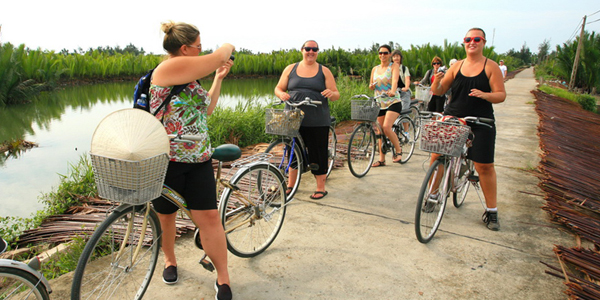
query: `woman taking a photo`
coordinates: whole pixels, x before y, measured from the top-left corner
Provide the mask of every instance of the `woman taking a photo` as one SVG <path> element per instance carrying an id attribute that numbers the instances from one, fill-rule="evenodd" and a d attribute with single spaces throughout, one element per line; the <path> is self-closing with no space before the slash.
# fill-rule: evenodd
<path id="1" fill-rule="evenodd" d="M 385 134 L 392 143 L 396 151 L 396 155 L 392 158 L 394 163 L 400 163 L 402 159 L 402 150 L 397 136 L 392 129 L 393 124 L 402 111 L 402 102 L 400 98 L 395 96 L 398 85 L 399 75 L 399 65 L 391 62 L 391 47 L 387 45 L 382 45 L 378 52 L 381 63 L 372 69 L 369 88 L 374 91 L 374 96 L 385 94 L 391 98 L 379 98 L 380 110 L 377 120 Z M 372 167 L 376 167 L 385 166 L 385 155 L 381 150 L 381 139 L 379 139 L 380 158 L 377 162 L 373 163 Z"/>
<path id="2" fill-rule="evenodd" d="M 163 45 L 169 56 L 154 70 L 150 90 L 150 112 L 154 113 L 176 85 L 189 84 L 179 95 L 175 95 L 167 106 L 156 114 L 157 119 L 162 120 L 168 134 L 194 135 L 204 137 L 203 141 L 188 143 L 171 143 L 170 160 L 166 176 L 165 183 L 184 197 L 195 223 L 199 225 L 201 240 L 205 253 L 209 256 L 217 271 L 215 286 L 217 292 L 216 299 L 232 299 L 227 263 L 227 248 L 226 239 L 217 208 L 215 179 L 211 159 L 212 152 L 208 135 L 207 118 L 213 111 L 218 101 L 222 82 L 233 64 L 230 57 L 235 48 L 230 44 L 224 44 L 211 54 L 201 55 L 202 47 L 198 29 L 191 24 L 168 22 L 162 24 L 161 28 L 165 34 Z M 162 249 L 164 254 L 165 266 L 163 273 L 163 281 L 167 284 L 173 284 L 178 281 L 177 262 L 174 250 L 176 227 L 175 221 L 178 207 L 163 198 L 158 198 L 152 202 L 160 220 L 162 231 Z M 210 91 L 206 91 L 196 80 L 216 71 Z"/>
<path id="3" fill-rule="evenodd" d="M 324 198 L 327 194 L 325 187 L 328 165 L 328 146 L 329 128 L 331 121 L 328 101 L 334 101 L 340 98 L 332 72 L 328 68 L 317 63 L 319 48 L 317 42 L 310 40 L 303 44 L 301 50 L 303 58 L 301 62 L 289 65 L 285 68 L 275 89 L 275 95 L 283 101 L 299 102 L 307 98 L 323 102 L 315 107 L 305 105 L 299 106 L 304 115 L 299 132 L 308 150 L 309 164 L 318 165 L 318 169 L 311 170 L 316 180 L 316 189 L 309 198 L 317 200 Z M 292 191 L 298 169 L 291 169 L 286 194 Z M 286 109 L 290 108 L 286 104 Z"/>
<path id="4" fill-rule="evenodd" d="M 432 60 L 432 69 L 429 69 L 421 81 L 417 81 L 413 84 L 417 85 L 420 84 L 426 86 L 431 86 L 433 81 L 434 81 L 439 69 L 443 66 L 442 60 L 436 55 Z M 427 107 L 428 112 L 429 111 L 442 113 L 444 109 L 446 98 L 444 93 L 439 94 L 435 92 L 431 89 L 432 94 L 433 94 Z"/>
<path id="5" fill-rule="evenodd" d="M 492 105 L 505 101 L 506 95 L 502 73 L 497 63 L 485 57 L 483 51 L 486 43 L 485 32 L 479 28 L 472 28 L 467 33 L 464 39 L 464 45 L 466 52 L 466 59 L 456 62 L 446 73 L 438 72 L 432 85 L 432 91 L 436 94 L 443 94 L 452 87 L 452 100 L 445 109 L 444 114 L 459 117 L 474 116 L 494 119 L 494 111 Z M 489 230 L 499 230 L 500 226 L 498 218 L 497 201 L 497 182 L 494 161 L 496 130 L 495 125 L 491 128 L 481 125 L 470 125 L 475 137 L 467 157 L 473 161 L 480 179 L 480 183 L 486 202 L 487 208 L 483 216 L 483 220 Z"/>

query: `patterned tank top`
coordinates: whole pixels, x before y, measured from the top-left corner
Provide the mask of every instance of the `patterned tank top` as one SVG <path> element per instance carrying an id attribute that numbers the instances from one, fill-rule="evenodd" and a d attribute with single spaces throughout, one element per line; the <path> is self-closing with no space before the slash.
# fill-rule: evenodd
<path id="1" fill-rule="evenodd" d="M 392 67 L 393 63 L 390 63 L 386 69 L 383 73 L 379 74 L 379 72 L 381 65 L 377 65 L 373 76 L 373 81 L 375 84 L 374 95 L 377 96 L 381 95 L 389 91 L 392 87 Z M 396 97 L 391 97 L 389 98 L 379 98 L 380 104 L 380 109 L 386 109 L 393 104 L 402 101 Z"/>

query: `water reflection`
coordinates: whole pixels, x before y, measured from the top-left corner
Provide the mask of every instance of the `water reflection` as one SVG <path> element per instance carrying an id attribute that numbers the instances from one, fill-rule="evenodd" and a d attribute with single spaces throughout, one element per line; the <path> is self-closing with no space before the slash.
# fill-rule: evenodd
<path id="1" fill-rule="evenodd" d="M 23 140 L 37 143 L 40 147 L 7 158 L 0 166 L 0 216 L 15 216 L 28 217 L 43 206 L 37 201 L 41 193 L 47 193 L 59 184 L 59 174 L 67 175 L 69 164 L 76 164 L 81 156 L 88 152 L 94 129 L 104 117 L 115 110 L 131 107 L 134 82 L 121 82 L 83 86 L 69 87 L 54 92 L 41 95 L 29 104 L 0 108 L 0 142 L 5 141 Z M 238 103 L 252 99 L 261 102 L 269 102 L 273 98 L 273 91 L 278 79 L 261 79 L 225 80 L 222 87 L 222 95 L 218 105 L 234 106 Z M 209 90 L 211 81 L 206 80 L 201 83 Z"/>

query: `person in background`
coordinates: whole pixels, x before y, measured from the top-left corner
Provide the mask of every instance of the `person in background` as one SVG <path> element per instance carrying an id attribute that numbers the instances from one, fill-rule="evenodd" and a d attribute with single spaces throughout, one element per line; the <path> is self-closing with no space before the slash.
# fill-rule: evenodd
<path id="1" fill-rule="evenodd" d="M 504 77 L 505 79 L 507 72 L 507 67 L 508 66 L 504 65 L 504 61 L 502 60 L 499 61 L 500 65 L 499 67 L 502 72 L 503 79 Z"/>
<path id="2" fill-rule="evenodd" d="M 397 89 L 399 93 L 402 104 L 402 109 L 404 110 L 410 108 L 410 105 L 412 93 L 410 89 L 410 72 L 408 68 L 403 63 L 403 58 L 402 54 L 400 50 L 394 50 L 392 53 L 392 60 L 394 64 L 398 65 L 399 73 L 398 85 Z M 408 123 L 403 123 L 404 130 L 408 135 Z"/>
<path id="3" fill-rule="evenodd" d="M 399 65 L 391 62 L 391 47 L 387 45 L 382 45 L 378 50 L 379 58 L 381 63 L 372 69 L 369 88 L 374 91 L 375 96 L 385 94 L 391 98 L 379 98 L 380 110 L 377 120 L 381 126 L 385 134 L 392 143 L 397 153 L 393 156 L 393 163 L 400 163 L 402 158 L 402 150 L 397 135 L 393 132 L 392 127 L 394 122 L 400 114 L 402 110 L 402 102 L 400 98 L 396 97 L 396 91 L 398 87 L 399 75 Z M 379 139 L 380 159 L 371 166 L 376 167 L 385 166 L 385 155 L 381 150 L 381 139 Z"/>
<path id="4" fill-rule="evenodd" d="M 506 95 L 502 73 L 497 63 L 485 57 L 483 51 L 486 44 L 485 33 L 481 28 L 471 28 L 464 38 L 464 45 L 466 52 L 466 58 L 452 66 L 446 73 L 438 72 L 432 85 L 432 90 L 436 94 L 442 94 L 452 87 L 452 100 L 444 110 L 444 114 L 459 117 L 474 116 L 494 119 L 493 104 L 505 102 Z M 479 175 L 481 188 L 485 198 L 487 207 L 482 218 L 488 229 L 496 231 L 500 229 L 497 205 L 497 181 L 494 160 L 496 132 L 495 125 L 491 128 L 481 125 L 470 124 L 471 129 L 476 137 L 468 151 L 468 158 L 472 160 Z"/>
<path id="5" fill-rule="evenodd" d="M 217 279 L 214 286 L 217 292 L 215 298 L 219 300 L 232 299 L 227 262 L 227 248 L 226 239 L 217 208 L 215 179 L 211 159 L 212 152 L 207 127 L 207 117 L 211 115 L 218 101 L 222 82 L 234 63 L 230 57 L 235 48 L 230 44 L 224 44 L 211 54 L 203 55 L 199 31 L 194 25 L 169 21 L 162 24 L 161 29 L 165 33 L 163 47 L 168 53 L 168 58 L 157 66 L 153 74 L 150 89 L 150 112 L 154 113 L 176 85 L 187 84 L 189 85 L 162 110 L 155 115 L 157 119 L 162 120 L 168 134 L 194 135 L 204 137 L 202 141 L 189 143 L 171 143 L 170 160 L 166 174 L 165 183 L 183 196 L 195 222 L 199 227 L 201 242 L 205 251 L 217 270 Z M 162 248 L 164 255 L 165 267 L 163 271 L 163 281 L 167 284 L 173 284 L 178 281 L 177 262 L 174 249 L 176 232 L 176 219 L 178 207 L 161 197 L 152 201 L 160 219 L 162 231 Z M 196 80 L 211 74 L 216 71 L 210 91 L 206 91 Z"/>
<path id="6" fill-rule="evenodd" d="M 430 86 L 434 80 L 436 75 L 440 69 L 443 65 L 442 59 L 436 56 L 432 60 L 432 69 L 428 70 L 422 80 L 414 82 L 415 86 L 419 84 L 426 86 Z M 437 112 L 443 112 L 445 101 L 446 103 L 446 98 L 444 94 L 439 94 L 433 93 L 432 89 L 432 96 L 428 104 L 427 109 L 428 111 Z"/>
<path id="7" fill-rule="evenodd" d="M 285 68 L 274 91 L 276 96 L 283 101 L 299 102 L 308 97 L 313 100 L 323 101 L 315 107 L 305 105 L 299 106 L 304 115 L 299 132 L 308 149 L 309 163 L 318 165 L 318 169 L 310 171 L 315 177 L 317 186 L 310 198 L 316 200 L 321 199 L 328 194 L 325 188 L 328 165 L 328 149 L 329 127 L 331 123 L 329 101 L 336 101 L 340 96 L 332 72 L 326 67 L 317 62 L 319 48 L 316 41 L 310 40 L 303 44 L 301 50 L 303 58 L 300 62 L 289 65 Z M 299 171 L 296 169 L 292 169 L 289 176 L 290 180 L 286 193 L 290 193 L 295 183 L 291 179 L 296 177 L 294 173 Z"/>

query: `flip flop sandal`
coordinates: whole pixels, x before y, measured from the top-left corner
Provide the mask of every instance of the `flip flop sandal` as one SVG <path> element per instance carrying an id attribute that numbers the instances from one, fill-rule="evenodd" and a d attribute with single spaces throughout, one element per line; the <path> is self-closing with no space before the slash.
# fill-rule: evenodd
<path id="1" fill-rule="evenodd" d="M 385 161 L 378 161 L 374 163 L 373 162 L 372 167 L 376 167 L 385 166 Z"/>
<path id="2" fill-rule="evenodd" d="M 311 199 L 318 200 L 324 198 L 328 193 L 327 191 L 323 192 L 319 191 L 315 191 L 310 197 Z M 323 195 L 319 197 L 318 197 L 315 195 Z"/>
<path id="3" fill-rule="evenodd" d="M 286 190 L 286 196 L 291 194 L 291 193 L 293 189 L 293 187 L 287 187 Z"/>

